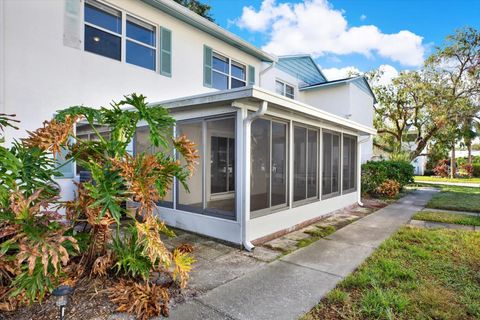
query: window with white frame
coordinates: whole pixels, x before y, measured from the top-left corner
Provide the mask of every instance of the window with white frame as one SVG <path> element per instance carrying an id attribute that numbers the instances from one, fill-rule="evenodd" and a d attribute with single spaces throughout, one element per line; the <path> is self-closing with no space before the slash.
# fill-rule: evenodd
<path id="1" fill-rule="evenodd" d="M 293 99 L 294 99 L 294 87 L 283 82 L 278 80 L 276 80 L 275 88 L 277 93 L 290 98 Z"/>
<path id="2" fill-rule="evenodd" d="M 84 50 L 110 58 L 117 60 L 122 61 L 122 52 L 124 50 L 125 62 L 156 71 L 157 46 L 156 41 L 157 28 L 154 26 L 141 20 L 129 15 L 124 15 L 121 11 L 93 0 L 86 0 L 84 10 Z M 123 19 L 125 19 L 126 30 L 122 29 Z M 122 44 L 125 37 L 125 48 Z"/>
<path id="3" fill-rule="evenodd" d="M 212 87 L 221 90 L 232 89 L 246 86 L 246 66 L 229 58 L 214 52 L 212 58 Z"/>
<path id="4" fill-rule="evenodd" d="M 322 157 L 323 157 L 322 166 L 322 195 L 326 198 L 339 194 L 340 190 L 339 188 L 340 174 L 340 133 L 323 130 L 322 135 L 322 148 L 323 152 Z"/>
<path id="5" fill-rule="evenodd" d="M 294 152 L 293 166 L 294 166 L 293 178 L 294 186 L 293 193 L 294 201 L 299 201 L 316 198 L 318 188 L 317 184 L 318 150 L 318 131 L 314 129 L 309 129 L 302 126 L 294 125 L 294 147 L 293 145 Z"/>

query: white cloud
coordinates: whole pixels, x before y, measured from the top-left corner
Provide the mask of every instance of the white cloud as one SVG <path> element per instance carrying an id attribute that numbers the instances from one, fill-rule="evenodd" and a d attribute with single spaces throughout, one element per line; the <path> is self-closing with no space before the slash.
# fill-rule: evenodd
<path id="1" fill-rule="evenodd" d="M 363 21 L 367 19 L 367 16 L 364 14 L 363 13 L 360 17 L 360 20 Z"/>
<path id="2" fill-rule="evenodd" d="M 377 69 L 382 73 L 376 84 L 379 85 L 387 85 L 391 83 L 392 79 L 396 78 L 399 74 L 398 70 L 392 66 L 390 65 L 382 65 Z"/>
<path id="3" fill-rule="evenodd" d="M 329 81 L 341 79 L 365 73 L 353 66 L 348 66 L 341 68 L 320 68 Z M 391 83 L 392 79 L 399 75 L 399 71 L 394 67 L 390 65 L 385 64 L 379 66 L 378 71 L 380 71 L 381 75 L 372 85 L 376 86 L 377 85 L 387 85 Z"/>
<path id="4" fill-rule="evenodd" d="M 363 74 L 360 70 L 355 67 L 351 66 L 347 67 L 341 68 L 331 68 L 321 69 L 322 71 L 329 81 L 341 79 L 349 77 L 353 75 L 359 74 Z"/>
<path id="5" fill-rule="evenodd" d="M 425 50 L 423 43 L 423 38 L 409 31 L 404 30 L 391 34 L 384 33 L 377 27 L 373 25 L 364 25 L 356 27 L 349 27 L 343 12 L 333 8 L 327 0 L 305 0 L 299 3 L 277 3 L 273 0 L 264 0 L 259 10 L 252 7 L 243 7 L 242 16 L 236 21 L 239 27 L 255 32 L 266 32 L 269 36 L 269 41 L 262 49 L 279 55 L 288 54 L 308 53 L 316 57 L 329 53 L 331 54 L 344 55 L 356 53 L 371 57 L 375 54 L 407 66 L 417 66 L 423 63 Z"/>

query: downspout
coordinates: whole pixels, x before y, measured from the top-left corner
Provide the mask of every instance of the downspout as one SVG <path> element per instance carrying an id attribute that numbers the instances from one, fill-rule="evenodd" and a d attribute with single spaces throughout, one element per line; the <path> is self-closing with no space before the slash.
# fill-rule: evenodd
<path id="1" fill-rule="evenodd" d="M 263 70 L 259 72 L 259 87 L 263 87 L 261 85 L 262 75 L 275 66 L 276 62 L 274 61 L 273 61 L 270 66 L 269 66 Z"/>
<path id="2" fill-rule="evenodd" d="M 371 136 L 370 135 L 364 139 L 357 142 L 357 153 L 358 157 L 357 166 L 357 193 L 357 202 L 359 206 L 363 207 L 364 205 L 362 201 L 361 200 L 361 144 L 362 144 L 370 140 Z"/>
<path id="3" fill-rule="evenodd" d="M 242 219 L 242 242 L 243 246 L 247 251 L 251 251 L 255 248 L 253 244 L 248 240 L 247 235 L 247 224 L 250 219 L 250 188 L 251 146 L 251 123 L 257 118 L 262 116 L 266 113 L 268 105 L 267 101 L 263 101 L 259 109 L 255 112 L 247 115 L 247 116 L 244 120 L 244 152 L 245 156 L 244 175 L 244 205 Z"/>

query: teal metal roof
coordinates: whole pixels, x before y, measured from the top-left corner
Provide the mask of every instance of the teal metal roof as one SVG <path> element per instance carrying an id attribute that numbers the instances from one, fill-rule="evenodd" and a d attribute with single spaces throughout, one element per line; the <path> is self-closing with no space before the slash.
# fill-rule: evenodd
<path id="1" fill-rule="evenodd" d="M 302 91 L 310 90 L 314 89 L 343 84 L 352 83 L 366 93 L 370 95 L 374 98 L 375 104 L 377 101 L 375 95 L 372 90 L 365 76 L 357 76 L 355 77 L 345 78 L 331 81 L 321 82 L 301 87 L 299 90 Z"/>
<path id="2" fill-rule="evenodd" d="M 280 56 L 276 65 L 279 69 L 301 80 L 304 83 L 302 84 L 307 86 L 315 84 L 327 82 L 326 78 L 310 55 L 295 55 L 293 56 Z"/>
<path id="3" fill-rule="evenodd" d="M 230 32 L 222 28 L 216 24 L 204 18 L 174 1 L 168 0 L 141 0 L 144 2 L 159 10 L 160 10 L 194 27 L 247 53 L 261 60 L 261 61 L 270 62 L 276 61 L 276 57 L 261 50 L 253 45 Z"/>

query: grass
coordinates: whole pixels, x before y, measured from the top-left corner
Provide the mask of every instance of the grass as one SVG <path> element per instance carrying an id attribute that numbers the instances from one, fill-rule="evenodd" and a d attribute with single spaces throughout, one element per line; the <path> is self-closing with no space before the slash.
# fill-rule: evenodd
<path id="1" fill-rule="evenodd" d="M 480 226 L 480 216 L 471 216 L 463 214 L 451 213 L 444 212 L 424 211 L 418 211 L 413 217 L 413 219 L 417 220 L 437 222 L 465 225 Z"/>
<path id="2" fill-rule="evenodd" d="M 452 186 L 438 185 L 437 187 L 441 189 L 440 193 L 434 195 L 427 205 L 428 208 L 432 208 L 462 211 L 476 212 L 480 212 L 480 188 L 476 187 L 464 187 Z"/>
<path id="3" fill-rule="evenodd" d="M 304 232 L 310 235 L 310 237 L 303 239 L 299 240 L 297 243 L 297 248 L 302 248 L 307 246 L 319 240 L 320 239 L 325 237 L 335 232 L 338 229 L 334 226 L 328 226 L 324 227 L 317 227 L 317 229 L 310 231 Z"/>
<path id="4" fill-rule="evenodd" d="M 420 182 L 424 181 L 431 182 L 449 182 L 456 183 L 454 182 L 463 183 L 480 183 L 480 178 L 452 178 L 454 179 L 449 178 L 445 178 L 433 176 L 415 176 L 414 178 L 416 182 Z"/>
<path id="5" fill-rule="evenodd" d="M 302 317 L 303 320 L 338 319 L 441 319 L 464 320 L 480 318 L 480 243 L 480 233 L 471 231 L 438 229 L 434 230 L 409 227 L 404 227 L 383 243 L 359 269 L 345 279 L 306 315 Z"/>

